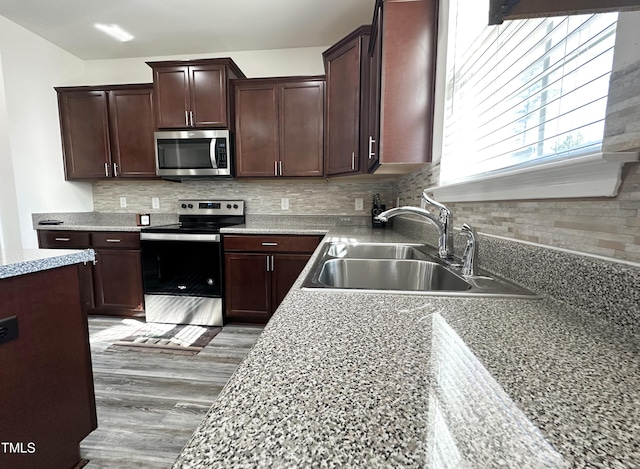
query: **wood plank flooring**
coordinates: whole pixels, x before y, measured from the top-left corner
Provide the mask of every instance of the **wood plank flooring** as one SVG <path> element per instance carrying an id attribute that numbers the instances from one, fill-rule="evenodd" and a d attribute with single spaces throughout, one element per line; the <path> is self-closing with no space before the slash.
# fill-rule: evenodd
<path id="1" fill-rule="evenodd" d="M 106 350 L 113 342 L 126 336 L 133 329 L 121 318 L 91 316 L 89 325 L 98 421 L 98 428 L 81 443 L 81 457 L 90 460 L 87 469 L 125 469 L 130 468 L 165 469 L 170 467 L 205 414 L 238 365 L 259 337 L 263 327 L 250 325 L 226 325 L 204 350 L 193 356 L 121 350 Z"/>

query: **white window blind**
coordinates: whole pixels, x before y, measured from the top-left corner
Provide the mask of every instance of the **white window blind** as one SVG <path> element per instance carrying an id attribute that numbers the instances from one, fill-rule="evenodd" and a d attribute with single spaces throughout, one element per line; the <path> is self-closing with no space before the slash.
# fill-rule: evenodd
<path id="1" fill-rule="evenodd" d="M 498 26 L 486 26 L 488 0 L 451 0 L 443 144 L 440 184 L 455 182 L 558 159 L 580 156 L 601 151 L 610 74 L 612 68 L 617 18 L 617 13 L 510 21 Z"/>

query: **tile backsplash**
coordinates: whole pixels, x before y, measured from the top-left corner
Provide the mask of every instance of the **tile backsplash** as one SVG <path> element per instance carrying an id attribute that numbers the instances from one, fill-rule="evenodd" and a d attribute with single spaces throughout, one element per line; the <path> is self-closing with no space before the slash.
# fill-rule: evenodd
<path id="1" fill-rule="evenodd" d="M 389 206 L 395 203 L 394 182 L 390 178 L 361 180 L 335 178 L 330 180 L 247 180 L 241 179 L 191 180 L 180 183 L 165 181 L 111 181 L 93 183 L 94 208 L 95 212 L 115 212 L 176 213 L 178 199 L 197 198 L 240 199 L 246 202 L 246 214 L 317 215 L 366 215 L 370 213 L 373 194 L 379 193 L 383 202 Z M 281 210 L 281 198 L 289 198 L 289 210 Z M 355 210 L 355 198 L 363 198 L 363 210 Z M 152 209 L 152 197 L 160 198 L 160 209 Z M 120 208 L 120 197 L 126 197 L 127 208 Z"/>

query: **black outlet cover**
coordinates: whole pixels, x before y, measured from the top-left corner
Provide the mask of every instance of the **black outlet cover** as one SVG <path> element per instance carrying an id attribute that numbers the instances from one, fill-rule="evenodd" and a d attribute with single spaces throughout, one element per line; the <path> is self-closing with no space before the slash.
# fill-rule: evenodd
<path id="1" fill-rule="evenodd" d="M 6 343 L 18 338 L 19 335 L 18 330 L 18 321 L 16 316 L 12 316 L 4 319 L 0 319 L 0 344 Z"/>

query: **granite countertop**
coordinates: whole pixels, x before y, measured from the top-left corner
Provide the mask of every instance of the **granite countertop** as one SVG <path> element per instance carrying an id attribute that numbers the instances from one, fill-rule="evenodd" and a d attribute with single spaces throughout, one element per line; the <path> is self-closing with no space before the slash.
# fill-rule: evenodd
<path id="1" fill-rule="evenodd" d="M 318 249 L 265 329 L 256 345 L 238 368 L 174 464 L 174 468 L 336 467 L 525 468 L 640 468 L 640 339 L 636 333 L 625 334 L 605 320 L 583 315 L 571 302 L 543 296 L 539 299 L 468 298 L 305 290 L 300 287 L 320 249 Z M 390 229 L 371 229 L 361 222 L 360 226 L 340 226 L 340 217 L 247 217 L 247 224 L 222 229 L 223 234 L 326 234 L 323 241 L 422 242 L 419 238 Z M 639 274 L 634 271 L 632 283 L 619 292 L 632 300 L 638 294 L 631 292 Z M 98 229 L 70 223 L 57 229 Z M 586 297 L 602 296 L 602 284 L 598 284 Z M 100 229 L 122 230 L 120 223 L 102 225 Z M 627 317 L 633 317 L 639 305 L 630 304 Z M 626 278 L 630 272 L 623 269 L 615 275 Z"/>
<path id="2" fill-rule="evenodd" d="M 12 250 L 0 250 L 0 279 L 31 273 L 79 263 L 94 261 L 95 257 L 93 249 L 81 250 L 39 249 L 14 249 Z"/>
<path id="3" fill-rule="evenodd" d="M 531 299 L 464 298 L 303 290 L 300 286 L 318 252 L 317 250 L 255 345 L 222 392 L 176 462 L 173 468 L 242 467 L 476 467 L 481 468 L 640 467 L 640 450 L 636 439 L 640 431 L 640 340 L 577 314 L 570 308 L 549 298 Z M 388 229 L 331 227 L 324 242 L 334 239 L 386 242 L 416 240 Z M 248 226 L 245 233 L 260 228 Z"/>

